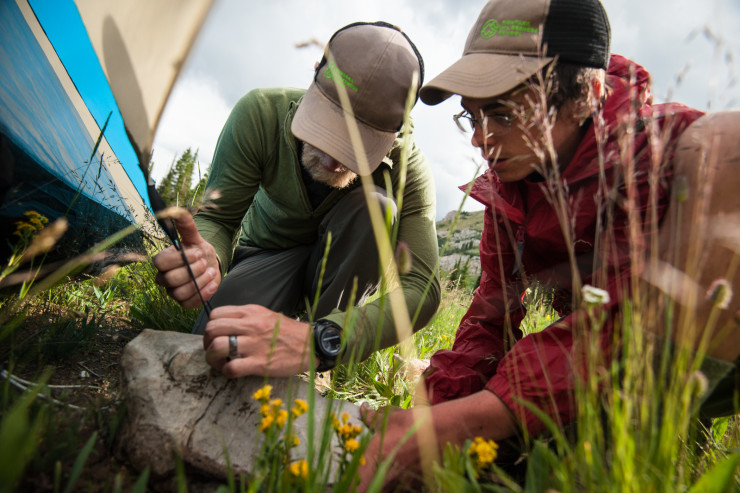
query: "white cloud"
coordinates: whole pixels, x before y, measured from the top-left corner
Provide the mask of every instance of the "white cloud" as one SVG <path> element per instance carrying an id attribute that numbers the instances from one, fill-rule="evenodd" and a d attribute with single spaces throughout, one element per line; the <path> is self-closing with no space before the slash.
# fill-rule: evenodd
<path id="1" fill-rule="evenodd" d="M 162 116 L 153 147 L 153 155 L 154 167 L 152 175 L 156 181 L 165 175 L 173 161 L 189 148 L 198 152 L 198 159 L 204 172 L 210 164 L 214 149 L 221 129 L 229 114 L 231 107 L 217 90 L 213 79 L 191 74 L 180 80 L 173 90 Z"/>
<path id="2" fill-rule="evenodd" d="M 653 0 L 649 1 L 625 0 L 602 0 L 609 16 L 612 27 L 612 51 L 626 56 L 645 66 L 653 77 L 653 92 L 657 101 L 674 100 L 702 109 L 720 110 L 740 106 L 740 85 L 730 83 L 733 76 L 732 67 L 727 65 L 724 54 L 740 54 L 740 3 L 717 0 L 700 3 L 690 0 Z"/>

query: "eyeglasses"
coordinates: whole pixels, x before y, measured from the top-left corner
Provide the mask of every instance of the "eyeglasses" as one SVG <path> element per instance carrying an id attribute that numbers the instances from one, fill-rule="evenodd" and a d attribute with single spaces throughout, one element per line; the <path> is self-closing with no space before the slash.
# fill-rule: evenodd
<path id="1" fill-rule="evenodd" d="M 511 114 L 499 113 L 484 114 L 481 119 L 474 118 L 469 112 L 465 110 L 452 116 L 459 129 L 464 132 L 474 132 L 477 125 L 482 129 L 485 122 L 485 131 L 493 136 L 501 136 L 510 132 L 513 124 L 517 117 Z"/>

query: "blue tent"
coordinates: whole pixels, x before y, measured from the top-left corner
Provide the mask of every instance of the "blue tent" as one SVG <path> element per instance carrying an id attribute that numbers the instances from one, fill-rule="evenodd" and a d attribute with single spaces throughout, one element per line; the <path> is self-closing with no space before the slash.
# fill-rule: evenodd
<path id="1" fill-rule="evenodd" d="M 153 232 L 156 228 L 147 194 L 146 168 L 157 123 L 167 97 L 192 42 L 210 7 L 211 0 L 175 0 L 114 2 L 105 0 L 0 0 L 0 97 L 0 228 L 5 239 L 0 248 L 7 249 L 14 239 L 15 222 L 27 211 L 34 210 L 53 220 L 66 214 L 71 228 L 60 243 L 59 254 L 66 256 L 79 252 L 131 223 Z M 135 246 L 135 237 L 128 245 Z"/>

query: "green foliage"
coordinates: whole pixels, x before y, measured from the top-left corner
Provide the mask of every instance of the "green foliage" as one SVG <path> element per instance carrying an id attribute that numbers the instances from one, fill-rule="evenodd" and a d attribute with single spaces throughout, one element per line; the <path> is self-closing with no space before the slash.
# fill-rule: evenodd
<path id="1" fill-rule="evenodd" d="M 93 449 L 94 446 L 97 439 L 97 432 L 94 432 L 80 452 L 73 464 L 67 484 L 62 493 L 70 493 L 72 492 L 83 471 L 84 466 Z M 59 491 L 58 484 L 55 484 L 55 491 Z"/>
<path id="2" fill-rule="evenodd" d="M 44 389 L 43 381 L 28 392 L 24 394 L 9 406 L 4 402 L 0 424 L 0 473 L 0 492 L 5 493 L 14 491 L 27 466 L 34 456 L 39 441 L 42 435 L 45 409 L 43 407 L 33 416 L 31 406 L 40 392 Z M 44 377 L 44 381 L 48 378 L 48 374 Z"/>
<path id="3" fill-rule="evenodd" d="M 39 354 L 43 361 L 51 362 L 69 358 L 85 348 L 97 335 L 102 324 L 104 315 L 97 314 L 87 309 L 81 317 L 68 317 L 62 316 L 57 318 L 47 326 L 43 334 L 39 339 L 38 346 Z"/>
<path id="4" fill-rule="evenodd" d="M 198 309 L 187 310 L 183 308 L 169 296 L 163 288 L 153 282 L 157 271 L 150 262 L 147 262 L 127 267 L 122 275 L 128 275 L 131 283 L 129 300 L 130 304 L 129 311 L 133 327 L 141 329 L 148 328 L 158 330 L 167 330 L 187 333 L 191 331 L 199 311 Z"/>
<path id="5" fill-rule="evenodd" d="M 530 333 L 539 332 L 556 321 L 559 317 L 556 311 L 552 307 L 552 291 L 538 284 L 535 284 L 526 289 L 524 296 L 523 303 L 526 309 L 526 314 L 522 322 L 520 327 L 525 335 Z"/>
<path id="6" fill-rule="evenodd" d="M 142 473 L 134 484 L 131 490 L 131 493 L 145 493 L 147 490 L 147 486 L 150 472 L 147 467 Z"/>
<path id="7" fill-rule="evenodd" d="M 374 407 L 389 405 L 408 409 L 413 403 L 413 398 L 420 371 L 427 366 L 429 357 L 439 349 L 447 349 L 451 347 L 454 339 L 454 331 L 470 303 L 471 295 L 463 290 L 456 289 L 444 293 L 441 304 L 436 314 L 428 324 L 413 335 L 412 339 L 418 359 L 408 360 L 402 356 L 400 347 L 396 346 L 375 352 L 366 360 L 350 365 L 341 365 L 332 370 L 331 381 L 325 382 L 327 396 L 352 402 L 368 402 Z"/>
<path id="8" fill-rule="evenodd" d="M 474 280 L 470 278 L 470 265 L 471 257 L 463 258 L 465 257 L 460 257 L 455 263 L 452 269 L 445 276 L 452 285 L 465 289 L 471 290 L 478 286 L 474 284 Z"/>
<path id="9" fill-rule="evenodd" d="M 737 491 L 738 487 L 737 475 L 740 468 L 740 451 L 726 458 L 714 466 L 715 467 L 700 478 L 689 491 L 689 493 L 727 493 L 733 491 Z"/>
<path id="10" fill-rule="evenodd" d="M 430 322 L 413 336 L 414 343 L 420 358 L 429 358 L 435 352 L 441 349 L 449 349 L 454 341 L 454 334 L 460 321 L 466 312 L 472 300 L 472 294 L 465 290 L 452 287 L 444 292 L 439 309 Z"/>
<path id="11" fill-rule="evenodd" d="M 552 489 L 559 491 L 563 490 L 562 485 L 555 479 L 553 471 L 558 470 L 560 458 L 545 444 L 540 441 L 535 441 L 528 458 L 525 487 L 524 492 L 540 492 Z"/>
<path id="12" fill-rule="evenodd" d="M 189 147 L 170 167 L 167 173 L 157 186 L 157 190 L 167 205 L 171 206 L 190 207 L 197 208 L 202 200 L 205 185 L 208 175 L 200 176 L 200 170 L 198 162 L 198 152 L 193 152 Z M 197 181 L 193 186 L 193 179 L 196 166 L 198 167 L 199 176 Z"/>

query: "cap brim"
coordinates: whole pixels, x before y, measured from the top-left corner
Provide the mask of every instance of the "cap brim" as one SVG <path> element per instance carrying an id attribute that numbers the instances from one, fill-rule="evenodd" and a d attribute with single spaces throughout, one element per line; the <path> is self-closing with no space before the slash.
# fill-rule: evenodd
<path id="1" fill-rule="evenodd" d="M 428 83 L 421 88 L 420 97 L 425 104 L 434 105 L 442 102 L 455 94 L 470 98 L 481 99 L 494 97 L 507 92 L 525 81 L 543 67 L 552 61 L 553 57 L 540 57 L 516 55 L 506 55 L 486 53 L 471 53 L 464 56 Z"/>
<path id="2" fill-rule="evenodd" d="M 301 101 L 293 119 L 291 130 L 296 138 L 309 144 L 328 154 L 349 169 L 358 174 L 363 174 L 358 163 L 360 149 L 356 150 L 352 144 L 346 119 L 346 114 L 343 109 L 327 98 L 315 84 L 311 85 Z M 396 137 L 396 132 L 387 132 L 376 129 L 356 120 L 370 173 L 378 167 L 391 148 Z"/>

